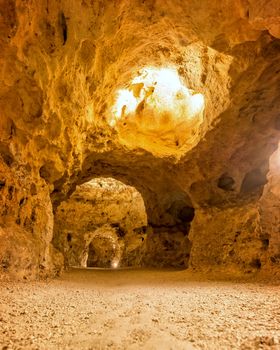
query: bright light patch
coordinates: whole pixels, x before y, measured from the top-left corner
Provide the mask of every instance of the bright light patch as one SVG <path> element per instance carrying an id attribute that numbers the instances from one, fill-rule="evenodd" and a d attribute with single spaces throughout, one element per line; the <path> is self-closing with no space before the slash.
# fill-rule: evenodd
<path id="1" fill-rule="evenodd" d="M 192 115 L 194 115 L 201 112 L 204 108 L 204 98 L 202 94 L 193 94 L 190 103 L 190 111 Z"/>
<path id="2" fill-rule="evenodd" d="M 127 89 L 122 89 L 117 92 L 116 101 L 112 109 L 113 118 L 110 123 L 113 127 L 119 119 L 140 111 L 145 107 L 161 112 L 167 111 L 172 113 L 175 118 L 182 117 L 182 106 L 185 110 L 184 118 L 192 118 L 196 114 L 201 112 L 204 108 L 204 98 L 202 94 L 194 94 L 193 91 L 187 88 L 183 85 L 177 72 L 177 70 L 170 68 L 146 68 L 141 71 L 139 76 L 135 77 Z"/>
<path id="3" fill-rule="evenodd" d="M 112 108 L 108 122 L 113 127 L 118 131 L 121 142 L 130 148 L 140 147 L 156 154 L 165 155 L 181 155 L 194 146 L 200 140 L 200 127 L 203 121 L 203 113 L 205 105 L 204 96 L 186 87 L 178 75 L 177 69 L 173 68 L 164 68 L 146 67 L 138 72 L 138 75 L 128 84 L 126 89 L 122 89 L 117 91 L 114 104 Z"/>
<path id="4" fill-rule="evenodd" d="M 88 105 L 86 108 L 86 118 L 88 122 L 93 122 L 94 118 L 93 107 L 92 105 Z"/>
<path id="5" fill-rule="evenodd" d="M 113 269 L 114 267 L 114 269 L 118 268 L 118 262 L 117 261 L 113 261 L 111 265 Z"/>
<path id="6" fill-rule="evenodd" d="M 135 111 L 137 106 L 137 99 L 134 97 L 133 92 L 123 89 L 118 91 L 118 95 L 115 106 L 113 108 L 113 113 L 116 118 L 119 119 L 123 116 L 130 113 Z"/>

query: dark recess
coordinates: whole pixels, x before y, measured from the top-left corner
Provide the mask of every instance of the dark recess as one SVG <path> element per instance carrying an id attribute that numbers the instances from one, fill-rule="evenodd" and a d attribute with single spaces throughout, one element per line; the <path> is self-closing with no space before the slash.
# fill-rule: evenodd
<path id="1" fill-rule="evenodd" d="M 218 187 L 224 190 L 225 191 L 233 191 L 233 189 L 235 182 L 233 178 L 226 174 L 222 174 L 220 178 L 218 180 L 218 184 L 217 182 Z"/>
<path id="2" fill-rule="evenodd" d="M 179 211 L 178 216 L 179 220 L 181 220 L 183 222 L 191 222 L 193 220 L 195 213 L 195 212 L 194 208 L 189 206 L 185 206 Z"/>
<path id="3" fill-rule="evenodd" d="M 0 189 L 1 189 L 5 186 L 6 182 L 5 180 L 0 180 Z"/>
<path id="4" fill-rule="evenodd" d="M 68 34 L 67 29 L 67 25 L 65 16 L 63 12 L 61 12 L 59 17 L 60 23 L 62 30 L 63 40 L 63 44 L 64 46 L 67 40 Z"/>
<path id="5" fill-rule="evenodd" d="M 258 190 L 263 186 L 265 185 L 267 181 L 266 176 L 261 170 L 257 168 L 252 170 L 246 174 L 243 180 L 241 188 L 241 192 L 244 193 L 252 192 Z"/>
<path id="6" fill-rule="evenodd" d="M 260 269 L 262 264 L 261 263 L 260 259 L 253 259 L 250 264 L 251 267 L 258 269 Z"/>

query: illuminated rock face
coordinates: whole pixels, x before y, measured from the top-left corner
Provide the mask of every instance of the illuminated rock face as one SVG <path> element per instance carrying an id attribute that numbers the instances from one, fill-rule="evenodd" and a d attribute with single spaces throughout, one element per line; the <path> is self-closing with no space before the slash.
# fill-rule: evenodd
<path id="1" fill-rule="evenodd" d="M 175 260 L 197 270 L 227 270 L 240 273 L 262 271 L 269 274 L 280 269 L 278 226 L 278 190 L 277 171 L 273 164 L 280 137 L 279 1 L 235 1 L 128 1 L 47 1 L 28 2 L 0 0 L 0 64 L 0 189 L 1 231 L 0 270 L 26 276 L 53 275 L 61 270 L 65 256 L 53 247 L 53 217 L 59 205 L 65 205 L 78 186 L 98 177 L 111 177 L 135 188 L 142 196 L 146 208 L 148 229 L 153 233 L 145 251 L 156 255 L 155 265 L 172 265 Z M 129 256 L 135 262 L 142 251 Z"/>
<path id="2" fill-rule="evenodd" d="M 152 153 L 156 156 L 167 156 L 171 155 L 178 156 L 182 155 L 188 151 L 196 145 L 202 137 L 201 126 L 203 121 L 204 103 L 204 98 L 202 94 L 196 94 L 188 89 L 181 83 L 177 70 L 174 68 L 153 68 L 149 67 L 142 70 L 138 76 L 132 80 L 127 89 L 123 89 L 118 91 L 115 104 L 111 112 L 112 116 L 109 124 L 116 129 L 119 135 L 121 143 L 131 149 L 142 148 Z"/>
<path id="3" fill-rule="evenodd" d="M 120 265 L 124 266 L 133 264 L 128 257 L 133 253 L 132 250 L 136 250 L 138 254 L 134 254 L 136 256 L 141 255 L 135 260 L 134 265 L 140 265 L 146 237 L 147 217 L 144 203 L 140 193 L 133 188 L 113 179 L 109 179 L 100 178 L 89 182 L 78 187 L 68 201 L 62 203 L 59 207 L 55 216 L 54 235 L 53 242 L 56 248 L 64 254 L 66 266 L 72 266 L 109 267 L 116 262 Z"/>
<path id="4" fill-rule="evenodd" d="M 111 178 L 100 178 L 79 186 L 68 200 L 60 205 L 54 218 L 54 230 L 53 245 L 63 254 L 65 266 L 96 267 L 123 267 L 134 266 L 187 267 L 191 245 L 187 236 L 189 229 L 189 223 L 193 218 L 193 209 L 185 206 L 184 202 L 178 202 L 169 209 L 169 215 L 176 216 L 178 220 L 172 225 L 170 220 L 159 227 L 148 226 L 146 210 L 141 194 L 133 188 Z"/>

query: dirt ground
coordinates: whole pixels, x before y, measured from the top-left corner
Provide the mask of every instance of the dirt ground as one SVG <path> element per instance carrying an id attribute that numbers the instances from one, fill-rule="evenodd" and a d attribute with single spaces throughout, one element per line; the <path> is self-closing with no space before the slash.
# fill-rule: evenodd
<path id="1" fill-rule="evenodd" d="M 175 349 L 280 349 L 280 288 L 278 284 L 248 283 L 204 280 L 191 278 L 183 271 L 129 270 L 87 270 L 73 269 L 58 279 L 45 282 L 0 282 L 0 349 Z"/>

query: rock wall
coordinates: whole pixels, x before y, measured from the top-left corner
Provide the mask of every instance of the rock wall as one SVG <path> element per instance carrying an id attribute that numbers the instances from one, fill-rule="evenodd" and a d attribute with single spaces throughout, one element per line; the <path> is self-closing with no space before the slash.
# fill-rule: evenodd
<path id="1" fill-rule="evenodd" d="M 1 229 L 0 262 L 1 270 L 33 276 L 57 273 L 63 264 L 62 257 L 52 246 L 53 214 L 60 203 L 70 197 L 76 187 L 97 177 L 112 177 L 134 187 L 141 193 L 146 207 L 148 224 L 152 229 L 156 246 L 163 252 L 170 249 L 171 243 L 162 244 L 175 231 L 174 246 L 179 242 L 190 256 L 190 266 L 196 269 L 222 268 L 243 273 L 251 270 L 271 272 L 279 269 L 279 245 L 277 208 L 278 204 L 276 173 L 273 169 L 274 153 L 278 146 L 280 130 L 279 123 L 279 65 L 280 47 L 279 4 L 277 0 L 200 1 L 142 1 L 38 0 L 0 0 L 0 167 Z M 184 238 L 193 218 L 180 215 L 185 210 L 195 213 L 188 240 Z M 170 88 L 163 77 L 154 72 L 170 69 L 177 77 L 167 75 Z M 14 240 L 18 242 L 19 254 L 15 251 Z M 119 102 L 120 90 L 124 92 Z"/>
<path id="2" fill-rule="evenodd" d="M 157 226 L 148 225 L 145 205 L 141 194 L 132 187 L 110 178 L 98 178 L 78 187 L 68 200 L 62 203 L 58 208 L 54 218 L 54 228 L 53 245 L 63 254 L 65 261 L 65 266 L 114 267 L 114 263 L 119 267 L 138 266 L 177 267 L 187 267 L 191 245 L 187 237 L 189 229 L 189 224 L 174 225 L 170 226 Z M 193 218 L 193 211 L 182 206 L 181 202 L 169 210 L 177 213 L 178 220 Z"/>
<path id="3" fill-rule="evenodd" d="M 51 202 L 48 188 L 42 179 L 33 177 L 30 173 L 29 167 L 22 165 L 11 169 L 5 160 L 0 166 L 0 189 L 1 207 L 0 211 L 1 219 L 1 227 L 0 234 L 1 238 L 0 251 L 0 267 L 1 271 L 8 272 L 14 276 L 28 277 L 54 275 L 60 272 L 62 268 L 63 256 L 52 247 L 51 243 L 53 232 L 53 215 Z"/>
<path id="4" fill-rule="evenodd" d="M 134 263 L 129 256 L 136 250 L 140 252 L 143 247 L 146 236 L 144 231 L 147 225 L 147 219 L 145 207 L 141 194 L 132 187 L 110 178 L 99 178 L 79 186 L 69 199 L 59 206 L 55 216 L 54 235 L 53 240 L 54 246 L 62 252 L 65 258 L 65 266 L 87 266 L 87 263 L 90 245 L 95 249 L 96 256 L 95 263 L 90 265 L 98 267 L 110 266 L 110 261 L 117 259 L 118 265 L 140 265 L 141 261 L 140 257 Z M 105 254 L 106 250 L 110 251 L 108 258 Z M 95 261 L 93 255 L 91 260 Z"/>
<path id="5" fill-rule="evenodd" d="M 260 221 L 262 235 L 266 249 L 266 264 L 264 267 L 267 273 L 272 274 L 270 273 L 279 274 L 280 252 L 280 240 L 279 229 L 280 225 L 279 216 L 279 203 L 280 195 L 279 191 L 280 163 L 280 159 L 279 146 L 271 157 L 269 165 L 268 181 L 264 188 L 263 194 L 260 201 L 261 223 Z"/>

